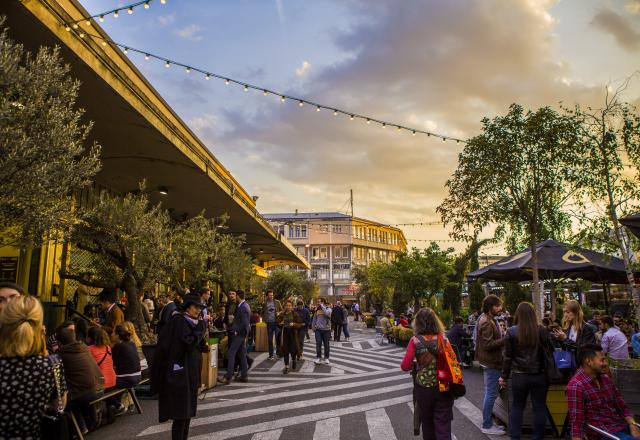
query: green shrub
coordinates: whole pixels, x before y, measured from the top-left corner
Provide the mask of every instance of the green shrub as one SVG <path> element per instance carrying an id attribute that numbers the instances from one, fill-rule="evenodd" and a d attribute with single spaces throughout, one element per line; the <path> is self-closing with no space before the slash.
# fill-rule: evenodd
<path id="1" fill-rule="evenodd" d="M 398 335 L 397 337 L 398 341 L 403 342 L 407 342 L 410 340 L 413 335 L 413 331 L 411 328 L 399 327 L 398 328 Z"/>
<path id="2" fill-rule="evenodd" d="M 365 323 L 368 328 L 375 328 L 376 324 L 376 319 L 374 316 L 370 315 L 367 315 L 363 318 L 365 319 Z"/>

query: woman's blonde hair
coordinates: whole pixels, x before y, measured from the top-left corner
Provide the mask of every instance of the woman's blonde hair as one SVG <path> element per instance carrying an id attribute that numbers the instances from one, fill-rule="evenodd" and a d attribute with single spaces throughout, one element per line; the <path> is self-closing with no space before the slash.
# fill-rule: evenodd
<path id="1" fill-rule="evenodd" d="M 131 341 L 133 341 L 136 347 L 141 347 L 142 345 L 141 341 L 138 336 L 136 332 L 134 324 L 130 321 L 124 321 L 122 325 L 125 330 L 131 335 Z"/>
<path id="2" fill-rule="evenodd" d="M 7 357 L 22 357 L 46 354 L 45 338 L 43 332 L 43 310 L 39 300 L 32 296 L 22 295 L 10 300 L 0 314 L 0 356 Z"/>
<path id="3" fill-rule="evenodd" d="M 584 313 L 581 306 L 579 302 L 575 300 L 569 300 L 565 303 L 564 307 L 574 314 L 574 317 L 572 321 L 568 321 L 565 317 L 563 317 L 562 324 L 564 330 L 569 331 L 573 325 L 579 332 L 585 324 L 584 317 Z"/>

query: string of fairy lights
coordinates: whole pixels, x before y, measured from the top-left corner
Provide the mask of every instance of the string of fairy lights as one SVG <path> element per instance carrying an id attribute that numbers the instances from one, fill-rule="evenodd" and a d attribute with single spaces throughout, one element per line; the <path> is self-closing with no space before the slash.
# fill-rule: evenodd
<path id="1" fill-rule="evenodd" d="M 163 62 L 166 68 L 174 66 L 184 69 L 185 74 L 197 73 L 201 74 L 204 80 L 218 79 L 223 81 L 227 85 L 234 85 L 242 87 L 245 92 L 252 90 L 260 92 L 265 97 L 274 96 L 283 103 L 288 101 L 297 103 L 298 107 L 310 107 L 317 112 L 326 111 L 330 112 L 335 116 L 347 116 L 351 121 L 358 120 L 363 121 L 369 125 L 374 124 L 386 129 L 409 132 L 414 136 L 419 135 L 424 135 L 442 140 L 443 142 L 450 141 L 466 144 L 465 140 L 458 138 L 420 129 L 354 112 L 331 105 L 325 104 L 271 89 L 263 86 L 250 83 L 225 75 L 209 71 L 205 69 L 128 45 L 114 41 L 111 38 L 89 32 L 83 26 L 90 29 L 93 25 L 92 20 L 104 21 L 106 17 L 118 18 L 121 11 L 127 11 L 128 15 L 133 14 L 134 9 L 138 7 L 149 9 L 154 0 L 145 0 L 123 6 L 78 20 L 65 22 L 63 25 L 67 32 L 74 32 L 79 38 L 83 39 L 88 37 L 100 42 L 101 46 L 110 46 L 121 50 L 126 56 L 131 52 L 143 56 L 145 60 L 153 59 Z M 161 4 L 165 4 L 167 0 L 159 0 Z"/>

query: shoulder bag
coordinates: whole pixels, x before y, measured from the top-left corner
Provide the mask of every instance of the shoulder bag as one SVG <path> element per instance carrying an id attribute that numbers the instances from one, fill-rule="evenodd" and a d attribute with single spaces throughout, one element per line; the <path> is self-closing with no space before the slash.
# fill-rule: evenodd
<path id="1" fill-rule="evenodd" d="M 62 376 L 59 362 L 56 363 L 52 358 L 47 359 L 51 363 L 56 393 L 56 399 L 57 407 L 46 410 L 41 417 L 40 427 L 42 440 L 70 440 L 70 433 L 69 428 L 70 426 L 68 414 L 64 412 L 64 408 L 62 403 L 61 384 Z"/>

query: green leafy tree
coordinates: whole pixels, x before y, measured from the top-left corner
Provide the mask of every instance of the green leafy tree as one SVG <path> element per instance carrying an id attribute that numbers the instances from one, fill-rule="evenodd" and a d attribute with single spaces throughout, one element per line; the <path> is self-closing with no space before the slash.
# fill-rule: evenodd
<path id="1" fill-rule="evenodd" d="M 100 149 L 98 145 L 86 145 L 91 123 L 82 124 L 83 110 L 75 106 L 80 83 L 69 76 L 70 67 L 62 64 L 58 48 L 53 49 L 43 48 L 33 55 L 11 40 L 4 25 L 4 19 L 0 19 L 0 170 L 0 229 L 3 233 L 0 245 L 16 245 L 37 246 L 44 240 L 65 229 L 73 222 L 73 191 L 88 185 L 100 167 L 99 157 Z"/>
<path id="2" fill-rule="evenodd" d="M 439 292 L 443 292 L 453 272 L 453 249 L 442 250 L 434 241 L 426 248 L 421 250 L 414 247 L 409 253 L 399 255 L 393 264 L 395 271 L 394 277 L 397 283 L 397 288 L 413 300 L 415 311 L 421 307 L 421 300 L 425 299 L 427 304 L 431 303 L 431 298 Z"/>
<path id="3" fill-rule="evenodd" d="M 450 194 L 438 208 L 444 222 L 453 226 L 453 236 L 457 238 L 473 237 L 490 225 L 497 225 L 497 239 L 501 238 L 507 231 L 512 237 L 522 237 L 532 249 L 534 302 L 538 313 L 542 313 L 543 302 L 540 291 L 537 260 L 536 242 L 550 238 L 555 238 L 571 228 L 570 216 L 563 209 L 576 191 L 581 154 L 576 154 L 577 132 L 575 121 L 559 114 L 547 106 L 527 113 L 520 105 L 512 104 L 507 115 L 483 120 L 483 133 L 469 140 L 459 158 L 458 168 L 446 184 Z"/>
<path id="4" fill-rule="evenodd" d="M 318 286 L 312 281 L 307 279 L 302 272 L 292 270 L 278 269 L 271 272 L 265 283 L 265 290 L 273 290 L 275 299 L 283 300 L 295 296 L 302 296 L 307 304 L 318 292 Z"/>
<path id="5" fill-rule="evenodd" d="M 517 307 L 521 302 L 526 301 L 531 301 L 531 294 L 528 290 L 524 288 L 517 282 L 505 282 L 500 284 L 504 287 L 504 304 L 506 309 L 513 315 Z"/>
<path id="6" fill-rule="evenodd" d="M 640 115 L 635 107 L 622 101 L 621 94 L 629 85 L 630 78 L 611 94 L 607 88 L 604 106 L 598 109 L 576 107 L 567 112 L 578 124 L 582 156 L 581 193 L 587 200 L 578 216 L 583 229 L 577 238 L 581 241 L 606 252 L 618 253 L 622 258 L 626 267 L 630 296 L 634 299 L 637 319 L 640 319 L 640 293 L 633 274 L 634 239 L 625 234 L 624 229 L 618 220 L 625 215 L 636 213 L 640 210 L 640 189 L 638 183 L 640 179 Z"/>
<path id="7" fill-rule="evenodd" d="M 373 306 L 380 314 L 390 303 L 392 298 L 396 282 L 396 278 L 397 274 L 394 266 L 390 264 L 374 261 L 368 266 L 357 266 L 354 270 L 354 277 L 359 286 L 359 293 L 364 294 L 368 304 Z"/>
<path id="8" fill-rule="evenodd" d="M 120 288 L 126 293 L 127 301 L 126 318 L 133 322 L 141 336 L 147 336 L 138 295 L 141 289 L 150 289 L 154 283 L 166 281 L 168 275 L 166 268 L 170 266 L 171 236 L 172 221 L 167 212 L 158 205 L 151 206 L 145 193 L 130 193 L 121 197 L 103 192 L 92 208 L 78 211 L 78 218 L 71 235 L 71 242 L 80 249 L 89 252 L 93 259 L 89 265 L 78 267 L 62 268 L 60 274 L 61 278 L 75 280 L 89 286 L 99 287 Z"/>

